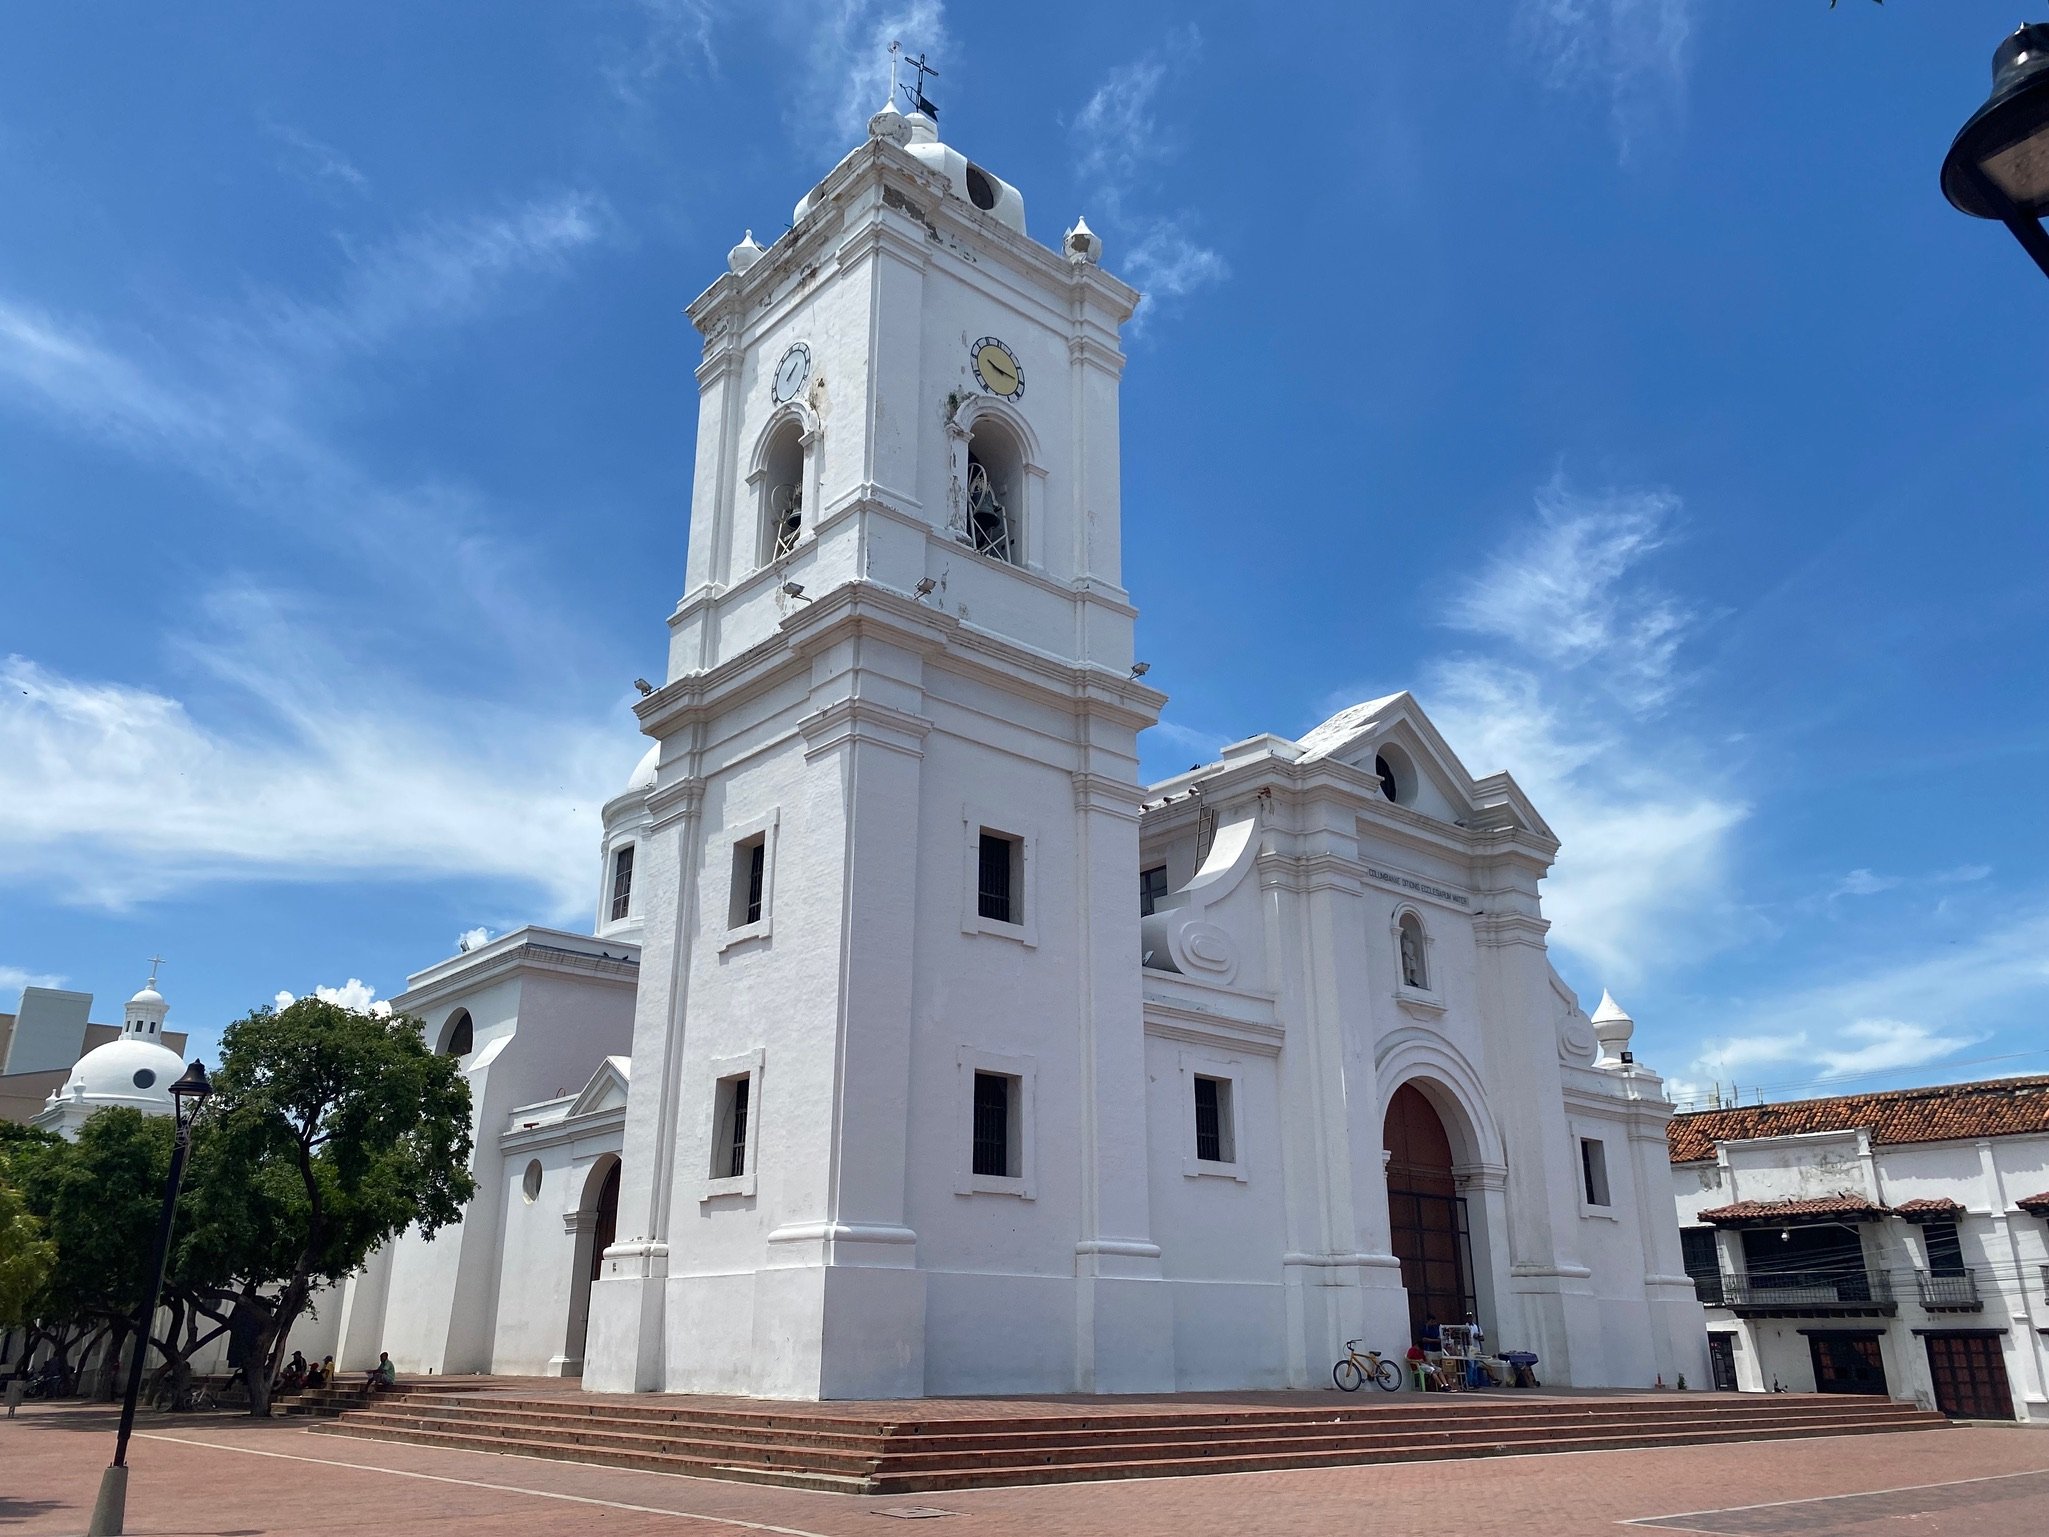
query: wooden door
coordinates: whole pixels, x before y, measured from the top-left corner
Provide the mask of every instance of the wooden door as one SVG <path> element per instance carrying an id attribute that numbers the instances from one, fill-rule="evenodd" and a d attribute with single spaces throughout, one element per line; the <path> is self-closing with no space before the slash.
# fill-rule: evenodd
<path id="1" fill-rule="evenodd" d="M 1886 1396 L 1887 1386 L 1878 1337 L 1874 1334 L 1846 1334 L 1816 1333 L 1809 1336 L 1817 1393 Z"/>
<path id="2" fill-rule="evenodd" d="M 1987 1335 L 1931 1335 L 1925 1341 L 1936 1405 L 1941 1412 L 1954 1417 L 1978 1419 L 2014 1419 L 2014 1409 L 1999 1338 Z"/>
<path id="3" fill-rule="evenodd" d="M 1737 1391 L 1738 1385 L 1734 1355 L 1734 1335 L 1727 1332 L 1713 1332 L 1708 1336 L 1713 1385 L 1717 1391 Z"/>

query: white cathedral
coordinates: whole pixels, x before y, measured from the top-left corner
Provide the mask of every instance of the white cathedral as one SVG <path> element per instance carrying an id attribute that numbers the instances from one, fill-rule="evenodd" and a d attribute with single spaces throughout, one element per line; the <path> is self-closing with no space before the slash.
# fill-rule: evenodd
<path id="1" fill-rule="evenodd" d="M 1683 1266 L 1670 1188 L 1661 1082 L 1627 1051 L 1631 1021 L 1609 1001 L 1589 1020 L 1549 963 L 1538 888 L 1559 843 L 1508 775 L 1472 776 L 1406 693 L 1349 708 L 1299 741 L 1258 735 L 1164 784 L 1141 784 L 1136 741 L 1166 697 L 1143 683 L 1120 565 L 1119 332 L 1139 301 L 1080 222 L 1052 250 L 1027 238 L 1021 193 L 940 141 L 930 116 L 885 110 L 766 251 L 747 239 L 689 313 L 705 340 L 686 589 L 668 622 L 668 678 L 636 707 L 653 747 L 606 808 L 595 933 L 525 928 L 418 973 L 395 1001 L 464 1063 L 475 1096 L 477 1195 L 461 1227 L 388 1245 L 308 1326 L 354 1367 L 387 1348 L 404 1371 L 562 1374 L 600 1391 L 713 1391 L 798 1399 L 1323 1386 L 1345 1339 L 1400 1353 L 1427 1319 L 1481 1321 L 1493 1346 L 1533 1350 L 1546 1383 L 1634 1387 L 1707 1376 L 1703 1315 Z"/>

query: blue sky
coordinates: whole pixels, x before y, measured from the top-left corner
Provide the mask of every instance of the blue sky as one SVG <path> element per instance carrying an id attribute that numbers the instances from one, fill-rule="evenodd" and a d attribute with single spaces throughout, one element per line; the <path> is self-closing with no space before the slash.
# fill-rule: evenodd
<path id="1" fill-rule="evenodd" d="M 1156 776 L 1263 729 L 1298 735 L 1347 702 L 1410 687 L 1477 773 L 1512 771 L 1567 843 L 1548 891 L 1556 961 L 1590 1005 L 1609 984 L 1639 1019 L 1639 1054 L 1682 1085 L 1876 1085 L 2049 1068 L 2049 839 L 2027 809 L 2048 766 L 2041 334 L 2049 288 L 2006 234 L 1946 208 L 1936 170 L 2016 15 L 2008 0 L 1826 5 L 1823 0 L 1502 0 L 1498 3 L 1245 6 L 564 0 L 560 3 L 171 8 L 12 7 L 0 32 L 0 1008 L 26 979 L 92 989 L 109 1018 L 160 950 L 173 1021 L 199 1037 L 275 994 L 349 982 L 385 997 L 472 928 L 589 921 L 597 808 L 639 756 L 629 680 L 660 673 L 664 618 L 681 587 L 698 350 L 682 312 L 746 226 L 769 238 L 879 100 L 888 39 L 930 52 L 946 136 L 1022 188 L 1038 239 L 1084 213 L 1148 300 L 1131 335 L 1124 395 L 1126 571 L 1167 718 L 1145 741 Z"/>

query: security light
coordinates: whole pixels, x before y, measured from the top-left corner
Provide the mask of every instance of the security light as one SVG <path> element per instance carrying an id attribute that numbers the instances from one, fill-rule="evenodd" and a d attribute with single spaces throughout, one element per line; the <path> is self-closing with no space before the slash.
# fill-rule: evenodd
<path id="1" fill-rule="evenodd" d="M 1150 670 L 1150 662 L 1138 661 L 1133 664 L 1130 674 L 1132 679 L 1143 678 Z"/>
<path id="2" fill-rule="evenodd" d="M 934 579 L 928 576 L 919 580 L 915 586 L 915 593 L 920 597 L 930 596 L 934 591 L 937 585 Z"/>
<path id="3" fill-rule="evenodd" d="M 653 685 L 646 678 L 637 677 L 633 681 L 633 685 L 643 697 L 651 695 L 655 690 Z"/>
<path id="4" fill-rule="evenodd" d="M 789 581 L 782 584 L 780 590 L 784 595 L 793 599 L 805 601 L 813 601 L 806 596 L 803 586 L 795 581 Z"/>

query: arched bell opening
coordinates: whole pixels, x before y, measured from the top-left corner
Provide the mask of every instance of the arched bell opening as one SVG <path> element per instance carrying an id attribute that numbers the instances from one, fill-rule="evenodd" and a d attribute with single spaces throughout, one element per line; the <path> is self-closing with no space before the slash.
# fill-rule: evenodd
<path id="1" fill-rule="evenodd" d="M 805 461 L 803 424 L 793 416 L 778 425 L 763 454 L 761 528 L 758 564 L 770 564 L 794 554 L 803 531 L 805 516 Z"/>
<path id="2" fill-rule="evenodd" d="M 1012 564 L 1022 564 L 1023 537 L 1022 522 L 1025 458 L 1017 439 L 1003 423 L 987 415 L 975 421 L 968 439 L 965 490 L 965 540 L 976 552 Z"/>

